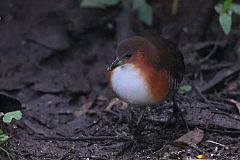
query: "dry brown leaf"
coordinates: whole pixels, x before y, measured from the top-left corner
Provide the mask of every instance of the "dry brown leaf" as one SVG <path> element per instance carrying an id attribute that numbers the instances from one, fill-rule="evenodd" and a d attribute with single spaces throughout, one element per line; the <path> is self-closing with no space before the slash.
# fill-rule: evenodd
<path id="1" fill-rule="evenodd" d="M 192 131 L 190 131 L 182 136 L 176 140 L 175 141 L 175 142 L 180 143 L 186 144 L 197 149 L 199 148 L 196 145 L 202 141 L 204 135 L 202 130 L 197 128 L 196 128 Z"/>
<path id="2" fill-rule="evenodd" d="M 128 107 L 128 104 L 126 102 L 122 101 L 121 100 L 117 98 L 113 98 L 109 103 L 107 107 L 106 106 L 105 111 L 111 111 L 113 106 L 118 106 L 124 109 Z"/>
<path id="3" fill-rule="evenodd" d="M 240 112 L 240 102 L 237 101 L 233 99 L 228 99 L 228 101 L 234 104 L 235 104 L 235 106 L 237 107 L 239 114 Z"/>
<path id="4" fill-rule="evenodd" d="M 87 113 L 92 106 L 95 101 L 95 97 L 91 99 L 84 104 L 80 107 L 80 110 L 76 111 L 73 113 L 75 117 L 80 117 L 82 115 Z"/>

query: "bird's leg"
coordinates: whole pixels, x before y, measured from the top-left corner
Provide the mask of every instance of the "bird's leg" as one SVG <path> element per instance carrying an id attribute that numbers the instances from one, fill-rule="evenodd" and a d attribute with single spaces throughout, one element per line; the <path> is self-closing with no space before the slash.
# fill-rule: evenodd
<path id="1" fill-rule="evenodd" d="M 140 125 L 141 121 L 143 118 L 144 114 L 146 110 L 146 106 L 143 107 L 142 105 L 140 108 L 140 113 L 136 123 L 136 125 L 132 133 L 133 133 L 133 135 L 136 139 L 136 140 L 140 137 L 142 130 L 143 132 L 144 126 Z"/>
<path id="2" fill-rule="evenodd" d="M 176 120 L 176 123 L 178 123 L 179 115 L 180 117 L 184 123 L 184 124 L 186 128 L 188 132 L 189 130 L 189 128 L 183 116 L 181 111 L 178 106 L 174 95 L 173 98 L 173 114 Z"/>
<path id="3" fill-rule="evenodd" d="M 141 106 L 140 109 L 140 115 L 139 116 L 136 124 L 137 126 L 138 127 L 140 123 L 143 118 L 144 114 L 146 110 L 146 106 Z"/>
<path id="4" fill-rule="evenodd" d="M 181 111 L 178 106 L 174 95 L 173 98 L 173 114 L 171 116 L 167 121 L 161 128 L 165 128 L 171 121 L 174 117 L 175 119 L 176 124 L 178 123 L 179 117 L 180 115 L 180 117 L 184 123 L 184 124 L 186 127 L 187 131 L 189 131 L 189 128 L 183 116 Z"/>

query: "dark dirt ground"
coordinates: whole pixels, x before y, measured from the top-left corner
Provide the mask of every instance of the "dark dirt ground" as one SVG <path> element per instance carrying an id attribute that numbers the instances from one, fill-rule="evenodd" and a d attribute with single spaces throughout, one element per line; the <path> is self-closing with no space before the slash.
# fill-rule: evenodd
<path id="1" fill-rule="evenodd" d="M 179 96 L 179 105 L 184 112 L 184 116 L 191 129 L 200 128 L 204 131 L 204 138 L 198 145 L 200 151 L 191 146 L 174 144 L 174 140 L 186 133 L 184 124 L 176 129 L 174 125 L 169 125 L 164 130 L 160 128 L 169 116 L 171 109 L 171 102 L 166 102 L 159 106 L 150 108 L 142 122 L 147 125 L 140 139 L 135 145 L 123 150 L 132 140 L 120 137 L 131 137 L 131 128 L 129 124 L 129 114 L 134 113 L 133 119 L 135 119 L 138 111 L 136 107 L 129 111 L 122 103 L 114 104 L 110 110 L 105 110 L 114 97 L 108 84 L 106 67 L 113 59 L 117 43 L 121 36 L 119 32 L 128 33 L 121 26 L 121 18 L 118 18 L 119 13 L 126 12 L 117 7 L 104 10 L 96 9 L 83 9 L 79 7 L 79 2 L 71 0 L 43 0 L 39 1 L 27 0 L 22 1 L 16 0 L 0 0 L 0 90 L 19 99 L 24 107 L 22 120 L 16 124 L 18 128 L 12 130 L 10 125 L 7 130 L 11 137 L 2 147 L 6 148 L 20 160 L 39 160 L 116 159 L 185 159 L 189 157 L 193 158 L 200 154 L 204 154 L 214 159 L 240 159 L 240 116 L 236 106 L 228 101 L 229 98 L 240 102 L 240 67 L 236 50 L 240 47 L 239 17 L 234 16 L 232 33 L 227 37 L 224 36 L 218 23 L 218 17 L 213 8 L 218 1 L 200 0 L 196 1 L 188 0 L 180 1 L 178 14 L 174 16 L 171 13 L 171 6 L 170 1 L 151 1 L 154 11 L 154 21 L 151 29 L 158 31 L 166 31 L 162 34 L 176 42 L 184 55 L 187 71 L 183 84 L 190 84 L 194 87 L 191 92 Z M 52 137 L 68 137 L 75 138 L 84 136 L 90 139 L 65 139 L 65 141 L 55 139 Z M 176 33 L 168 30 L 174 23 L 178 25 Z M 124 25 L 137 28 L 136 20 L 129 24 Z M 0 159 L 7 159 L 6 155 L 1 155 Z M 208 54 L 212 54 L 211 58 L 204 59 Z M 208 140 L 216 142 L 212 143 Z"/>

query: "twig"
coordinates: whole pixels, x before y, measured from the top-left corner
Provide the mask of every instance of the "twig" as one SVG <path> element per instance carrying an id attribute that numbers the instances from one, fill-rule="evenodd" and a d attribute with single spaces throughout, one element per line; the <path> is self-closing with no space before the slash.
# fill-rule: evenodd
<path id="1" fill-rule="evenodd" d="M 205 103 L 209 104 L 210 103 L 208 99 L 203 95 L 199 88 L 195 85 L 194 86 L 195 89 L 199 95 L 203 100 Z"/>
<path id="2" fill-rule="evenodd" d="M 206 141 L 206 142 L 215 144 L 220 146 L 225 147 L 225 145 L 221 144 L 220 143 L 209 140 Z"/>
<path id="3" fill-rule="evenodd" d="M 233 66 L 232 65 L 232 63 L 228 62 L 223 62 L 219 64 L 219 63 L 213 65 L 205 64 L 206 65 L 202 64 L 200 67 L 200 70 L 207 71 L 219 70 L 225 68 Z"/>
<path id="4" fill-rule="evenodd" d="M 229 92 L 223 92 L 222 95 L 235 97 L 240 96 L 240 91 L 233 91 Z"/>
<path id="5" fill-rule="evenodd" d="M 215 52 L 218 46 L 215 44 L 213 48 L 209 53 L 209 54 L 200 60 L 200 64 L 201 64 L 208 60 Z"/>
<path id="6" fill-rule="evenodd" d="M 100 121 L 101 119 L 102 121 L 102 118 L 98 118 L 100 119 L 95 120 L 89 125 L 85 127 L 80 129 L 76 129 L 75 132 L 75 134 L 82 132 L 82 131 L 92 127 L 99 123 Z"/>
<path id="7" fill-rule="evenodd" d="M 169 142 L 165 142 L 161 148 L 156 151 L 151 153 L 146 156 L 145 155 L 142 159 L 141 157 L 141 160 L 143 159 L 147 159 L 147 157 L 153 156 L 158 154 L 158 153 L 162 152 L 162 151 L 166 146 L 168 143 Z"/>
<path id="8" fill-rule="evenodd" d="M 136 141 L 132 142 L 134 143 L 131 149 L 129 154 L 128 159 L 131 159 L 133 152 L 136 146 L 137 141 L 136 143 Z"/>
<path id="9" fill-rule="evenodd" d="M 132 141 L 133 139 L 133 137 L 129 136 L 120 137 L 114 136 L 85 136 L 81 137 L 74 138 L 68 137 L 38 137 L 33 139 L 38 140 L 47 140 L 64 141 L 71 141 L 75 142 L 80 141 L 103 141 L 107 140 L 124 141 Z"/>
<path id="10" fill-rule="evenodd" d="M 187 44 L 183 46 L 180 46 L 180 50 L 183 52 L 196 51 L 198 51 L 213 45 L 222 46 L 226 44 L 226 42 L 224 41 L 208 41 L 204 42 L 200 42 Z"/>
<path id="11" fill-rule="evenodd" d="M 23 121 L 24 125 L 30 129 L 32 131 L 38 134 L 45 135 L 43 136 L 47 136 L 50 135 L 41 128 L 42 127 L 37 127 L 32 124 L 29 120 L 25 119 Z"/>
<path id="12" fill-rule="evenodd" d="M 198 127 L 201 128 L 203 130 L 207 131 L 220 133 L 223 134 L 240 134 L 240 131 L 234 131 L 226 130 L 218 129 L 220 130 L 216 129 L 204 128 Z"/>
<path id="13" fill-rule="evenodd" d="M 184 144 L 176 142 L 172 144 L 176 146 L 182 147 L 187 145 L 187 146 L 191 147 L 200 153 L 204 153 L 204 151 L 199 148 L 196 144 L 192 143 L 188 143 Z"/>
<path id="14" fill-rule="evenodd" d="M 4 148 L 0 146 L 0 150 L 1 150 L 6 153 L 9 159 L 10 160 L 14 159 L 15 157 L 5 149 Z"/>
<path id="15" fill-rule="evenodd" d="M 202 59 L 200 60 L 200 64 L 203 63 L 209 59 L 215 52 L 218 47 L 219 46 L 215 43 L 214 42 L 214 47 L 213 48 L 209 53 L 209 54 Z M 218 36 L 216 40 L 216 42 L 218 42 L 220 38 L 220 34 L 218 34 Z"/>
<path id="16" fill-rule="evenodd" d="M 238 110 L 239 114 L 240 112 L 240 102 L 234 99 L 227 99 L 227 101 L 235 105 Z"/>
<path id="17" fill-rule="evenodd" d="M 123 153 L 128 149 L 129 149 L 130 146 L 134 145 L 134 141 L 130 141 L 130 142 L 125 143 L 127 144 L 123 144 L 123 146 L 121 148 L 114 156 L 115 159 Z"/>
<path id="18" fill-rule="evenodd" d="M 240 64 L 238 61 L 236 64 L 229 68 L 228 69 L 224 69 L 220 71 L 215 74 L 214 78 L 209 81 L 203 86 L 202 86 L 200 90 L 201 92 L 205 92 L 209 91 L 219 84 L 226 79 L 240 72 Z"/>
<path id="19" fill-rule="evenodd" d="M 80 110 L 79 110 L 75 112 L 74 111 L 74 116 L 79 117 L 87 113 L 89 110 L 93 105 L 96 99 L 96 96 L 93 97 L 89 99 L 91 100 L 88 101 L 80 107 Z"/>
<path id="20" fill-rule="evenodd" d="M 222 111 L 219 110 L 215 111 L 214 110 L 210 112 L 217 114 L 221 114 L 233 119 L 238 120 L 236 121 L 240 121 L 240 117 L 238 116 L 234 116 L 230 113 L 229 113 Z"/>

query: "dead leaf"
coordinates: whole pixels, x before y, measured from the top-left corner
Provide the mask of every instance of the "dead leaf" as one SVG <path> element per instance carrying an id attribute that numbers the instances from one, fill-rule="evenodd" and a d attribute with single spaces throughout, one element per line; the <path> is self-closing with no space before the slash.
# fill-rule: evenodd
<path id="1" fill-rule="evenodd" d="M 201 151 L 197 146 L 197 144 L 201 142 L 203 138 L 204 135 L 202 130 L 197 128 L 196 128 L 192 131 L 190 131 L 182 136 L 176 140 L 175 141 L 175 142 L 185 144 L 190 146 L 194 148 L 199 151 Z"/>
<path id="2" fill-rule="evenodd" d="M 118 106 L 124 109 L 128 107 L 128 104 L 126 102 L 119 100 L 121 99 L 115 98 L 111 100 L 108 105 L 105 109 L 105 111 L 111 111 L 113 106 Z"/>
<path id="3" fill-rule="evenodd" d="M 79 117 L 87 113 L 94 103 L 96 98 L 95 96 L 94 98 L 92 98 L 80 107 L 80 110 L 76 111 L 73 113 L 75 117 Z"/>
<path id="4" fill-rule="evenodd" d="M 187 143 L 185 142 L 190 143 L 197 144 L 201 142 L 203 138 L 203 131 L 200 129 L 196 128 L 192 131 L 190 131 L 182 136 L 176 140 L 174 141 L 176 142 L 183 143 Z"/>
<path id="5" fill-rule="evenodd" d="M 235 106 L 237 107 L 239 114 L 240 112 L 240 102 L 237 101 L 233 99 L 228 99 L 228 101 L 234 104 L 235 104 Z"/>

